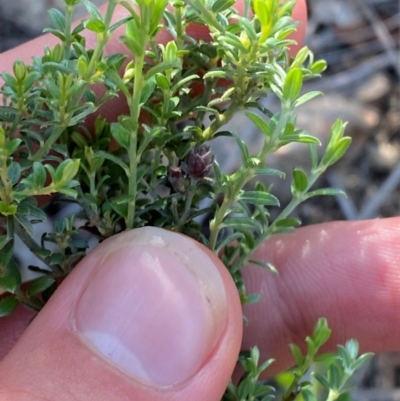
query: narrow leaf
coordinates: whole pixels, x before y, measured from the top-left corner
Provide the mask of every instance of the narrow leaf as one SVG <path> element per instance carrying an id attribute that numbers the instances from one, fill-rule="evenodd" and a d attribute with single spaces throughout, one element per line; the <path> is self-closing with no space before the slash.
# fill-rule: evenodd
<path id="1" fill-rule="evenodd" d="M 36 279 L 31 282 L 27 291 L 27 295 L 29 296 L 33 296 L 39 294 L 48 288 L 55 282 L 54 278 L 47 276 L 43 276 Z"/>
<path id="2" fill-rule="evenodd" d="M 0 277 L 0 288 L 7 292 L 14 293 L 14 292 L 18 286 L 18 283 L 16 278 L 12 276 L 9 276 L 5 277 Z"/>
<path id="3" fill-rule="evenodd" d="M 54 27 L 55 28 L 60 31 L 65 31 L 65 16 L 60 10 L 53 8 L 48 10 L 48 12 L 49 18 Z"/>
<path id="4" fill-rule="evenodd" d="M 300 367 L 303 365 L 304 359 L 304 358 L 300 349 L 297 345 L 293 344 L 290 344 L 289 346 L 291 350 L 293 356 L 298 367 Z"/>
<path id="5" fill-rule="evenodd" d="M 292 193 L 300 193 L 304 192 L 307 188 L 308 184 L 308 179 L 306 174 L 303 170 L 299 168 L 294 168 L 293 172 Z"/>
<path id="6" fill-rule="evenodd" d="M 277 176 L 282 179 L 286 178 L 285 177 L 285 173 L 279 170 L 272 168 L 263 167 L 261 168 L 256 168 L 254 172 L 255 175 L 272 176 Z"/>
<path id="7" fill-rule="evenodd" d="M 270 263 L 262 262 L 264 261 L 254 260 L 252 259 L 248 261 L 249 263 L 257 265 L 264 268 L 277 275 L 279 274 L 278 271 L 275 266 L 274 266 Z"/>
<path id="8" fill-rule="evenodd" d="M 286 219 L 282 219 L 276 222 L 275 225 L 277 227 L 297 227 L 301 225 L 301 220 L 296 218 L 284 218 Z"/>
<path id="9" fill-rule="evenodd" d="M 161 73 L 174 68 L 178 68 L 181 66 L 180 65 L 179 61 L 164 61 L 149 69 L 145 75 L 144 78 L 145 81 L 149 80 L 150 78 L 159 73 Z"/>
<path id="10" fill-rule="evenodd" d="M 218 13 L 227 9 L 233 5 L 234 3 L 235 5 L 236 0 L 217 0 L 212 6 L 211 8 L 214 13 Z"/>
<path id="11" fill-rule="evenodd" d="M 303 74 L 300 68 L 292 68 L 288 73 L 285 79 L 283 89 L 283 97 L 286 101 L 293 102 L 298 96 L 302 87 L 303 81 Z"/>
<path id="12" fill-rule="evenodd" d="M 13 295 L 4 298 L 0 300 L 0 317 L 3 317 L 11 314 L 17 307 L 19 303 L 18 299 Z"/>
<path id="13" fill-rule="evenodd" d="M 245 191 L 240 195 L 239 200 L 245 202 L 252 204 L 258 205 L 279 206 L 280 204 L 278 198 L 271 194 L 267 192 L 255 191 Z"/>
<path id="14" fill-rule="evenodd" d="M 244 217 L 233 217 L 231 218 L 227 218 L 223 223 L 223 227 L 228 227 L 238 231 L 246 232 L 247 231 L 253 231 L 262 232 L 262 226 L 257 222 L 248 218 Z"/>
<path id="15" fill-rule="evenodd" d="M 114 155 L 104 151 L 97 151 L 96 153 L 95 151 L 95 156 L 97 156 L 111 161 L 118 165 L 123 169 L 127 176 L 128 178 L 129 174 L 129 169 L 126 163 L 124 162 L 119 158 Z"/>
<path id="16" fill-rule="evenodd" d="M 318 96 L 323 95 L 323 92 L 319 91 L 312 91 L 301 96 L 294 102 L 293 107 L 296 108 L 301 105 L 305 103 Z"/>
<path id="17" fill-rule="evenodd" d="M 324 188 L 320 189 L 307 193 L 306 197 L 307 199 L 316 196 L 343 196 L 347 197 L 347 194 L 343 191 L 338 189 L 332 188 Z"/>
<path id="18" fill-rule="evenodd" d="M 217 254 L 226 246 L 231 244 L 234 241 L 239 240 L 243 238 L 243 233 L 239 232 L 235 232 L 223 239 L 217 246 L 215 252 Z"/>
<path id="19" fill-rule="evenodd" d="M 267 136 L 271 136 L 271 130 L 269 126 L 266 122 L 264 118 L 263 118 L 258 114 L 254 112 L 250 111 L 246 111 L 245 114 L 256 126 L 261 132 Z"/>

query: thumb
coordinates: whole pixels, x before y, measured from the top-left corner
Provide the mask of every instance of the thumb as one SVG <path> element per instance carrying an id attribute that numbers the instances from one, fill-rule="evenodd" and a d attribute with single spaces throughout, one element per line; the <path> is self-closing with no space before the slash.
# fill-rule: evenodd
<path id="1" fill-rule="evenodd" d="M 219 260 L 208 250 L 187 237 L 157 228 L 146 227 L 123 233 L 104 242 L 86 257 L 63 283 L 43 310 L 34 320 L 17 343 L 0 364 L 0 399 L 33 401 L 47 399 L 86 401 L 97 400 L 195 400 L 219 401 L 234 369 L 242 338 L 242 315 L 236 289 L 227 271 Z"/>

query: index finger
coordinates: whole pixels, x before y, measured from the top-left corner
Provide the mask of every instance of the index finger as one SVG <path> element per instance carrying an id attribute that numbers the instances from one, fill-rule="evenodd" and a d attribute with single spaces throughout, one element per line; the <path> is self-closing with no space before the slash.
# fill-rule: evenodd
<path id="1" fill-rule="evenodd" d="M 305 337 L 312 334 L 313 328 L 319 317 L 326 317 L 333 333 L 329 343 L 330 350 L 352 338 L 358 340 L 362 352 L 382 352 L 400 349 L 400 338 L 396 329 L 400 323 L 400 251 L 398 245 L 400 230 L 400 217 L 395 218 L 364 221 L 326 223 L 298 229 L 294 233 L 273 236 L 255 252 L 254 259 L 271 263 L 278 269 L 279 277 L 273 277 L 267 270 L 254 265 L 242 268 L 248 292 L 261 294 L 261 300 L 254 304 L 244 306 L 244 313 L 249 322 L 244 328 L 244 350 L 258 344 L 263 360 L 276 357 L 276 361 L 265 374 L 272 375 L 294 364 L 288 344 L 305 345 Z"/>

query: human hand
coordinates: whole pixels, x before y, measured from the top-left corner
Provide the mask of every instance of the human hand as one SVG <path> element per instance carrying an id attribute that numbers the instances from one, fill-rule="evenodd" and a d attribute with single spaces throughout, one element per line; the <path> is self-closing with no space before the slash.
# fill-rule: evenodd
<path id="1" fill-rule="evenodd" d="M 248 290 L 262 293 L 261 302 L 244 307 L 244 312 L 249 321 L 242 340 L 242 314 L 234 286 L 226 270 L 216 258 L 200 245 L 178 234 L 154 228 L 134 230 L 109 239 L 85 258 L 67 279 L 0 364 L 0 399 L 9 400 L 154 400 L 219 400 L 234 367 L 240 343 L 244 349 L 256 345 L 262 350 L 262 360 L 275 356 L 276 361 L 266 373 L 271 375 L 293 364 L 287 344 L 293 342 L 301 345 L 319 316 L 327 317 L 333 332 L 329 348 L 352 337 L 357 338 L 363 350 L 378 352 L 399 349 L 400 341 L 395 329 L 400 323 L 399 251 L 396 245 L 400 229 L 400 218 L 373 221 L 329 223 L 302 228 L 291 234 L 275 236 L 265 243 L 256 256 L 274 264 L 280 272 L 278 279 L 259 267 L 250 266 L 243 269 Z M 31 315 L 26 310 L 20 310 L 15 314 L 0 320 L 2 353 L 22 333 Z M 143 370 L 133 356 L 141 362 Z"/>
<path id="2" fill-rule="evenodd" d="M 88 333 L 87 329 L 85 329 L 85 325 L 83 323 L 83 327 L 79 322 L 81 321 L 82 322 L 87 322 L 87 320 L 91 320 L 83 317 L 79 317 L 79 311 L 79 307 L 81 304 L 81 300 L 74 303 L 78 305 L 76 310 L 75 311 L 75 315 L 78 315 L 75 319 L 73 317 L 72 320 L 76 322 L 76 325 L 78 329 L 82 329 L 86 332 L 84 333 Z M 92 321 L 91 323 L 90 330 L 88 331 L 93 332 L 95 328 L 97 331 L 97 333 L 102 331 L 97 327 L 97 325 L 98 323 Z M 154 369 L 158 372 L 160 369 L 159 370 L 160 365 L 162 369 L 162 366 L 162 365 L 157 364 L 155 365 L 150 365 L 150 371 L 153 371 Z M 101 267 L 101 273 L 98 274 L 100 275 L 106 275 L 106 271 L 107 269 L 105 266 L 104 271 Z M 145 373 L 146 375 L 150 374 L 146 371 L 148 371 L 148 366 L 144 371 L 138 372 L 143 375 Z M 114 306 L 114 307 L 109 308 L 114 312 L 116 310 L 118 310 L 118 308 Z M 203 330 L 203 332 L 201 333 L 205 334 L 206 338 L 207 338 L 210 340 L 211 337 L 207 337 L 207 332 Z M 202 398 L 208 395 L 204 392 L 202 392 L 201 395 Z M 91 296 L 86 297 L 89 299 L 93 299 L 93 297 Z M 141 395 L 139 394 L 142 394 L 144 396 L 147 394 L 137 393 L 140 397 Z M 163 362 L 164 361 L 168 360 L 166 358 L 162 358 Z M 140 288 L 134 293 L 136 293 L 140 292 Z M 108 285 L 109 287 L 108 281 L 106 286 L 108 291 Z M 84 299 L 86 295 L 82 295 L 82 299 Z M 196 347 L 192 347 L 189 349 L 196 349 Z M 211 343 L 212 345 L 212 341 L 205 342 L 207 343 Z M 63 375 L 68 377 L 68 371 L 66 375 L 65 374 Z M 218 330 L 214 330 L 217 334 L 218 334 Z M 98 315 L 94 313 L 93 316 L 97 316 Z M 191 323 L 190 327 L 192 327 L 192 322 L 190 319 Z M 96 338 L 98 339 L 99 337 L 97 334 Z M 59 345 L 63 346 L 63 342 Z M 44 327 L 44 325 L 41 325 L 41 327 Z M 117 343 L 118 343 L 119 339 L 118 341 L 114 341 Z M 164 370 L 163 369 L 160 370 L 164 372 Z M 157 376 L 159 380 L 160 378 L 156 375 L 154 376 Z M 217 319 L 217 323 L 219 320 L 220 319 Z M 73 313 L 74 315 L 74 311 L 70 313 Z M 147 314 L 148 310 L 147 312 L 146 310 L 146 316 Z M 103 338 L 104 336 L 105 332 L 104 334 L 103 332 Z M 110 333 L 106 333 L 109 335 L 110 335 Z M 227 363 L 229 366 L 229 361 Z M 217 303 L 218 305 L 221 303 Z M 196 312 L 196 316 L 198 315 Z M 108 327 L 111 325 L 107 325 Z M 147 336 L 147 332 L 146 330 L 146 334 Z M 101 348 L 100 346 L 101 344 L 98 346 Z M 126 369 L 126 365 L 124 365 L 125 367 Z M 153 372 L 153 376 L 152 376 L 153 378 L 154 374 Z M 165 384 L 164 382 L 161 384 Z M 141 282 L 143 281 L 138 280 Z M 223 303 L 222 301 L 221 306 Z M 93 281 L 96 282 L 96 280 Z M 145 279 L 144 282 L 146 282 Z M 123 281 L 124 283 L 126 282 L 124 281 Z M 65 283 L 64 287 L 66 285 Z M 102 294 L 104 293 L 102 292 L 101 292 Z M 40 315 L 43 316 L 43 314 Z M 201 324 L 200 327 L 202 327 Z M 40 352 L 39 355 L 41 355 Z M 60 373 L 59 370 L 58 373 Z M 141 377 L 140 374 L 139 377 Z M 172 266 L 174 265 L 173 263 Z M 158 321 L 157 318 L 156 320 Z M 180 336 L 179 339 L 180 341 Z M 109 337 L 108 340 L 110 339 Z M 261 345 L 262 347 L 262 342 Z M 10 359 L 5 359 L 8 360 Z M 51 365 L 50 363 L 49 366 Z M 141 253 L 140 255 L 142 255 Z M 83 263 L 85 263 L 84 261 Z M 56 302 L 55 300 L 54 302 Z M 48 308 L 50 308 L 49 306 Z M 84 314 L 83 316 L 85 316 Z M 131 332 L 130 330 L 129 332 Z M 12 352 L 14 352 L 13 350 Z M 185 370 L 187 370 L 186 368 Z M 70 376 L 72 376 L 71 374 Z M 58 396 L 57 398 L 59 398 Z M 100 270 L 100 267 L 99 268 Z M 262 280 L 261 281 L 262 283 Z M 108 298 L 107 299 L 108 301 Z M 119 304 L 118 305 L 119 307 Z M 250 312 L 251 314 L 251 311 Z M 62 324 L 61 325 L 62 327 Z M 179 361 L 180 363 L 180 360 Z M 79 380 L 78 381 L 79 383 Z M 31 397 L 30 398 L 31 400 Z"/>

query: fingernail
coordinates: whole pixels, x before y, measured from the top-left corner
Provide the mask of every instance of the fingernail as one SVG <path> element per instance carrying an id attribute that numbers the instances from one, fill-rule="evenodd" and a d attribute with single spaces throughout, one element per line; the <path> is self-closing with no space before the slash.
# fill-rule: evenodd
<path id="1" fill-rule="evenodd" d="M 209 256 L 191 240 L 175 233 L 152 227 L 147 227 L 130 231 L 113 238 L 109 244 L 105 244 L 105 254 L 78 303 L 75 313 L 75 328 L 87 345 L 113 365 L 140 380 L 154 386 L 169 386 L 186 381 L 196 374 L 212 353 L 226 324 L 227 312 L 227 303 L 225 289 L 221 276 Z"/>

